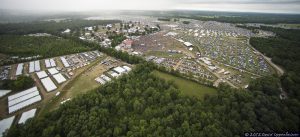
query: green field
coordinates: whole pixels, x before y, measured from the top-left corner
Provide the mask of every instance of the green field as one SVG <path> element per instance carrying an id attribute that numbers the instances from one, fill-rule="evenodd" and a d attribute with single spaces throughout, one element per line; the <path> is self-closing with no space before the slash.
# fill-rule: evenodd
<path id="1" fill-rule="evenodd" d="M 202 98 L 206 95 L 213 95 L 217 93 L 217 90 L 213 88 L 198 84 L 198 83 L 188 80 L 181 78 L 165 73 L 158 71 L 153 71 L 153 74 L 161 78 L 170 81 L 168 80 L 174 81 L 174 82 L 183 93 L 183 94 L 194 97 Z"/>

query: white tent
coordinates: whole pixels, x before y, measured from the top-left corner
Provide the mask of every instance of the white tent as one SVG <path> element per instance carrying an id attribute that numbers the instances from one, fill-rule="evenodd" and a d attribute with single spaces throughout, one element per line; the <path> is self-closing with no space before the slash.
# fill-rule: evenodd
<path id="1" fill-rule="evenodd" d="M 105 84 L 106 82 L 106 81 L 99 77 L 98 77 L 94 80 L 97 81 L 98 83 Z"/>
<path id="2" fill-rule="evenodd" d="M 54 78 L 57 82 L 58 83 L 60 84 L 66 81 L 65 77 L 60 73 L 53 75 Z"/>
<path id="3" fill-rule="evenodd" d="M 120 74 L 125 73 L 127 71 L 125 69 L 119 66 L 119 67 L 114 68 L 113 70 L 119 73 Z"/>
<path id="4" fill-rule="evenodd" d="M 22 74 L 23 72 L 22 73 L 23 69 L 23 65 L 25 64 L 21 63 L 19 64 L 18 64 L 16 72 L 16 76 L 18 76 Z"/>
<path id="5" fill-rule="evenodd" d="M 40 71 L 40 64 L 39 60 L 38 60 L 34 62 L 35 66 L 35 71 Z"/>
<path id="6" fill-rule="evenodd" d="M 56 64 L 54 59 L 50 59 L 50 63 L 52 67 L 56 67 Z"/>
<path id="7" fill-rule="evenodd" d="M 17 104 L 29 99 L 39 95 L 39 91 L 35 91 L 30 93 L 15 99 L 8 102 L 8 105 L 9 107 Z"/>
<path id="8" fill-rule="evenodd" d="M 41 71 L 36 73 L 39 78 L 39 79 L 44 78 L 48 76 L 46 72 L 45 71 Z"/>
<path id="9" fill-rule="evenodd" d="M 30 93 L 38 90 L 37 87 L 33 87 L 31 88 L 18 93 L 14 94 L 10 96 L 8 96 L 8 101 L 10 101 L 23 96 Z"/>
<path id="10" fill-rule="evenodd" d="M 9 108 L 9 113 L 12 113 L 21 109 L 25 107 L 35 103 L 41 100 L 41 96 L 39 95 L 37 96 L 36 96 L 27 100 L 26 100 L 21 103 L 14 105 L 10 107 Z"/>
<path id="11" fill-rule="evenodd" d="M 70 67 L 70 66 L 66 59 L 64 58 L 66 57 L 60 57 L 61 60 L 65 67 Z"/>
<path id="12" fill-rule="evenodd" d="M 123 66 L 123 67 L 127 72 L 131 71 L 131 68 L 127 66 Z"/>
<path id="13" fill-rule="evenodd" d="M 34 61 L 33 61 L 29 63 L 29 73 L 31 73 L 35 71 L 34 66 L 35 68 Z"/>
<path id="14" fill-rule="evenodd" d="M 105 75 L 101 75 L 100 77 L 106 81 L 108 82 L 111 81 L 111 77 L 110 79 L 109 77 Z"/>
<path id="15" fill-rule="evenodd" d="M 12 124 L 15 117 L 16 116 L 12 116 L 12 117 L 7 118 L 0 121 L 0 137 L 2 137 L 4 132 L 11 127 Z"/>
<path id="16" fill-rule="evenodd" d="M 0 97 L 2 97 L 6 95 L 12 91 L 10 90 L 0 90 Z"/>
<path id="17" fill-rule="evenodd" d="M 18 93 L 10 96 L 8 97 L 8 101 L 9 113 L 12 113 L 25 107 L 37 102 L 41 100 L 41 97 L 37 88 L 38 87 L 35 87 L 28 89 Z"/>
<path id="18" fill-rule="evenodd" d="M 49 59 L 45 59 L 45 64 L 46 68 L 50 68 L 51 67 L 51 63 L 50 63 Z"/>
<path id="19" fill-rule="evenodd" d="M 59 73 L 59 71 L 55 68 L 51 68 L 47 70 L 49 71 L 48 72 L 52 75 Z"/>
<path id="20" fill-rule="evenodd" d="M 56 85 L 54 84 L 52 80 L 48 77 L 47 77 L 43 79 L 41 79 L 41 81 L 43 85 L 47 91 L 48 92 L 52 91 L 56 89 L 57 89 Z"/>
<path id="21" fill-rule="evenodd" d="M 194 45 L 189 42 L 184 42 L 184 45 L 188 47 L 192 46 Z"/>
<path id="22" fill-rule="evenodd" d="M 31 110 L 24 112 L 23 112 L 19 121 L 18 124 L 25 124 L 25 122 L 29 119 L 34 117 L 37 109 L 31 109 Z"/>

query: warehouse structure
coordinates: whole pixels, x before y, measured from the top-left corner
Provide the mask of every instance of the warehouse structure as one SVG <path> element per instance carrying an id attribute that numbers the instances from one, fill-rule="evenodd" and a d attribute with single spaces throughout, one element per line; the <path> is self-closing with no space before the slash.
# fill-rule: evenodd
<path id="1" fill-rule="evenodd" d="M 23 108 L 39 101 L 42 100 L 42 99 L 36 86 L 32 88 L 28 89 L 18 93 L 10 96 L 8 97 L 8 101 L 9 113 L 12 113 L 19 110 Z"/>

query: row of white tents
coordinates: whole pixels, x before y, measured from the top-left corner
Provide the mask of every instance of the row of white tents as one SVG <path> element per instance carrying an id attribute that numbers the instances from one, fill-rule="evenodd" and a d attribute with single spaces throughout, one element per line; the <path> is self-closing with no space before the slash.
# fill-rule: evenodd
<path id="1" fill-rule="evenodd" d="M 65 68 L 66 66 L 66 68 L 69 67 L 70 67 L 70 65 L 67 61 L 65 57 L 60 57 L 61 60 Z"/>
<path id="2" fill-rule="evenodd" d="M 109 77 L 105 75 L 101 75 L 101 76 L 96 78 L 95 80 L 99 83 L 103 85 L 104 84 L 107 82 L 111 81 L 111 77 L 110 79 Z"/>
<path id="3" fill-rule="evenodd" d="M 11 117 L 4 119 L 0 121 L 0 137 L 2 137 L 4 132 L 10 128 L 13 123 L 13 122 L 15 118 L 15 116 L 11 116 Z M 24 112 L 23 112 L 18 122 L 18 124 L 25 124 L 25 122 L 29 119 L 34 117 L 36 113 L 37 109 L 35 108 L 28 111 Z"/>
<path id="4" fill-rule="evenodd" d="M 46 73 L 46 71 L 41 71 L 36 73 L 39 78 L 41 81 L 44 87 L 47 91 L 48 92 L 50 92 L 56 89 L 57 89 L 57 87 L 53 81 L 52 81 L 50 77 L 51 76 L 55 79 L 58 84 L 60 84 L 66 81 L 66 78 L 60 73 L 59 72 L 56 68 L 51 68 L 47 70 L 48 71 L 50 76 Z"/>
<path id="5" fill-rule="evenodd" d="M 55 67 L 56 67 L 56 64 L 54 59 L 53 58 L 51 59 L 45 59 L 45 64 L 46 68 Z"/>
<path id="6" fill-rule="evenodd" d="M 131 68 L 127 66 L 119 66 L 114 68 L 113 67 L 113 71 L 110 71 L 109 74 L 113 77 L 118 77 L 125 73 L 129 73 L 127 72 L 131 71 Z M 101 84 L 103 85 L 104 84 L 107 82 L 111 81 L 111 77 L 110 79 L 109 77 L 105 75 L 102 75 L 100 76 L 96 78 L 95 77 L 95 81 L 96 81 Z"/>
<path id="7" fill-rule="evenodd" d="M 41 70 L 40 65 L 40 64 L 39 60 L 35 61 L 31 61 L 29 64 L 29 73 L 36 72 Z"/>
<path id="8" fill-rule="evenodd" d="M 9 113 L 12 113 L 21 109 L 25 107 L 35 103 L 42 100 L 41 95 L 40 95 L 38 90 L 37 87 L 33 87 L 33 88 L 28 89 L 18 93 L 12 95 L 8 97 L 8 107 Z"/>

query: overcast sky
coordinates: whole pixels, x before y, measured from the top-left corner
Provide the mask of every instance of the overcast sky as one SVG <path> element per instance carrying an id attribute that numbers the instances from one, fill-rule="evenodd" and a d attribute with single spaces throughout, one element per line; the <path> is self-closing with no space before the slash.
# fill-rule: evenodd
<path id="1" fill-rule="evenodd" d="M 169 10 L 180 9 L 199 10 L 222 11 L 231 11 L 254 12 L 264 12 L 287 13 L 300 13 L 300 0 L 0 0 L 0 8 L 3 9 L 29 10 L 59 11 L 80 11 L 103 10 Z"/>

